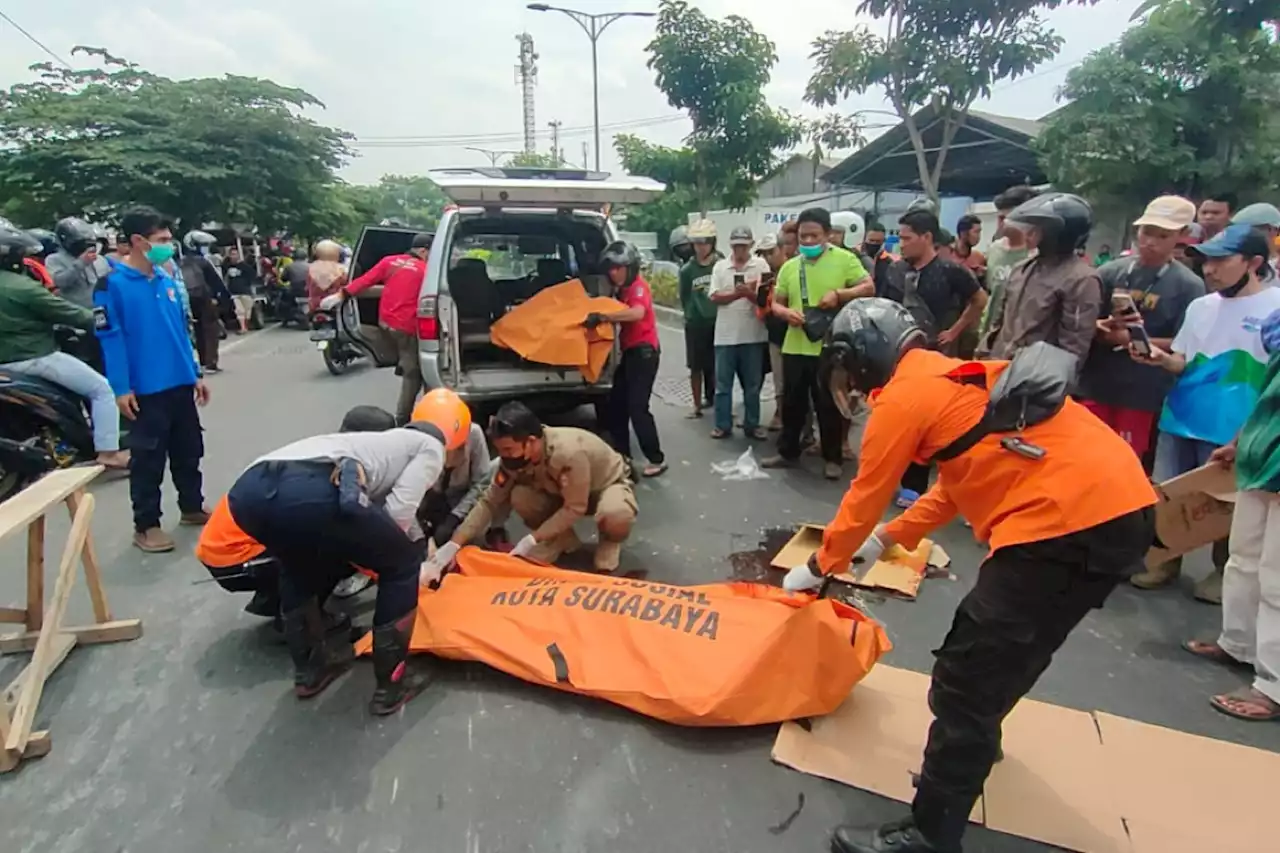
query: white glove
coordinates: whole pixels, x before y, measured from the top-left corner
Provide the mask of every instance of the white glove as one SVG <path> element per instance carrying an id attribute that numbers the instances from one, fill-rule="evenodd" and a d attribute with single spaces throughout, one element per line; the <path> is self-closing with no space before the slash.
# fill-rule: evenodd
<path id="1" fill-rule="evenodd" d="M 327 311 L 332 310 L 339 306 L 343 300 L 343 295 L 340 290 L 339 292 L 324 297 L 319 304 L 320 308 Z"/>
<path id="2" fill-rule="evenodd" d="M 528 534 L 519 541 L 510 552 L 512 556 L 520 557 L 524 557 L 533 551 L 534 547 L 538 544 L 532 533 Z"/>
<path id="3" fill-rule="evenodd" d="M 454 561 L 459 550 L 459 546 L 453 542 L 449 542 L 437 549 L 434 555 L 423 563 L 420 570 L 420 586 L 426 586 L 439 581 L 443 573 Z"/>
<path id="4" fill-rule="evenodd" d="M 886 548 L 885 544 L 877 534 L 873 532 L 854 554 L 852 561 L 853 565 L 870 565 L 879 560 Z"/>
<path id="5" fill-rule="evenodd" d="M 824 576 L 815 574 L 807 562 L 791 568 L 783 579 L 783 588 L 788 591 L 801 591 L 817 589 L 823 582 Z"/>

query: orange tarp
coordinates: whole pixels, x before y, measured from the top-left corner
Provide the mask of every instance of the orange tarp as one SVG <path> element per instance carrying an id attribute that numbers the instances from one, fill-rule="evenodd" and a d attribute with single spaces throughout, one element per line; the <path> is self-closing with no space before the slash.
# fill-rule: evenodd
<path id="1" fill-rule="evenodd" d="M 493 324 L 490 330 L 491 341 L 496 345 L 513 350 L 529 361 L 545 364 L 577 367 L 588 382 L 597 382 L 613 347 L 615 326 L 604 322 L 591 331 L 581 326 L 589 313 L 615 313 L 627 307 L 622 303 L 609 297 L 590 297 L 579 280 L 575 279 L 542 290 L 527 301 L 517 306 Z"/>
<path id="2" fill-rule="evenodd" d="M 601 698 L 655 718 L 686 726 L 747 726 L 826 714 L 834 710 L 891 646 L 881 625 L 848 604 L 757 584 L 725 583 L 684 587 L 563 570 L 472 547 L 459 552 L 459 572 L 446 575 L 437 591 L 422 590 L 410 649 L 451 659 L 480 661 L 529 682 Z M 368 653 L 370 638 L 357 643 L 357 653 Z"/>

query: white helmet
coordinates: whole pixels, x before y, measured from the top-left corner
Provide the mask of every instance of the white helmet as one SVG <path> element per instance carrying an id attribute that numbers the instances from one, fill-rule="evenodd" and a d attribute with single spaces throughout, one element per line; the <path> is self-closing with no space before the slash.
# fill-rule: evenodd
<path id="1" fill-rule="evenodd" d="M 852 211 L 833 211 L 830 216 L 832 228 L 845 228 L 844 248 L 852 250 L 861 244 L 865 233 L 865 224 L 862 216 Z"/>
<path id="2" fill-rule="evenodd" d="M 699 240 L 713 240 L 717 237 L 715 222 L 709 219 L 701 219 L 688 226 L 687 235 L 690 241 Z"/>

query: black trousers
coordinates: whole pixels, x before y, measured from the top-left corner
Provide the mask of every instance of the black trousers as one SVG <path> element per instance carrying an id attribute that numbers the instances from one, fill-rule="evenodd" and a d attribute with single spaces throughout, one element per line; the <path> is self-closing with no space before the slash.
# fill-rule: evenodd
<path id="1" fill-rule="evenodd" d="M 218 303 L 211 297 L 192 299 L 191 306 L 197 350 L 201 365 L 206 368 L 217 368 L 219 357 L 220 324 L 218 314 Z"/>
<path id="2" fill-rule="evenodd" d="M 323 600 L 336 582 L 350 574 L 353 563 L 378 574 L 378 585 L 373 624 L 388 624 L 416 608 L 419 567 L 425 555 L 421 546 L 410 539 L 381 507 L 370 505 L 346 512 L 339 508 L 337 488 L 330 481 L 333 465 L 326 463 L 287 461 L 258 463 L 243 473 L 228 494 L 229 509 L 238 526 L 279 559 L 281 610 L 288 614 L 313 597 Z"/>
<path id="3" fill-rule="evenodd" d="M 930 467 L 926 465 L 919 465 L 915 463 L 910 463 L 900 482 L 901 487 L 915 492 L 921 496 L 928 491 L 929 485 Z"/>
<path id="4" fill-rule="evenodd" d="M 132 455 L 130 489 L 135 529 L 140 532 L 159 526 L 161 518 L 161 488 L 167 459 L 181 512 L 198 512 L 203 508 L 202 479 L 200 464 L 204 449 L 201 425 L 192 386 L 180 386 L 161 392 L 137 396 L 138 414 L 130 426 L 129 443 Z"/>
<path id="5" fill-rule="evenodd" d="M 982 790 L 1000 746 L 1002 721 L 1038 680 L 1067 636 L 1091 609 L 1101 607 L 1110 593 L 1138 563 L 1154 539 L 1154 513 L 1149 507 L 1070 535 L 1000 549 L 982 564 L 977 582 L 958 607 L 950 630 L 936 653 L 928 702 L 935 718 L 930 729 L 912 814 L 918 827 L 940 852 L 958 851 L 970 812 Z"/>
<path id="6" fill-rule="evenodd" d="M 631 429 L 633 428 L 642 451 L 650 463 L 657 465 L 665 461 L 655 421 L 650 409 L 650 400 L 660 361 L 660 352 L 650 345 L 640 345 L 624 351 L 618 368 L 614 375 L 608 407 L 608 423 L 613 446 L 626 460 L 631 458 Z"/>
<path id="7" fill-rule="evenodd" d="M 806 423 L 811 405 L 817 416 L 822 457 L 826 462 L 841 463 L 844 423 L 828 388 L 820 380 L 820 358 L 815 356 L 783 354 L 784 396 L 782 403 L 782 428 L 778 442 L 779 456 L 793 461 L 801 456 L 801 433 Z"/>

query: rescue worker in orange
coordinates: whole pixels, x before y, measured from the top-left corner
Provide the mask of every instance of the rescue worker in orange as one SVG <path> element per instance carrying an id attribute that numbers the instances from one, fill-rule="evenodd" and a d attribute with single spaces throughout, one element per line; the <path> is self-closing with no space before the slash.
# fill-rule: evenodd
<path id="1" fill-rule="evenodd" d="M 837 853 L 958 853 L 971 810 L 1000 751 L 1002 720 L 1036 682 L 1072 629 L 1130 573 L 1141 570 L 1141 559 L 1153 541 L 1155 493 L 1135 455 L 1118 435 L 1064 393 L 1075 363 L 1060 350 L 1040 345 L 1065 359 L 1061 394 L 1020 432 L 992 432 L 991 390 L 1011 362 L 968 362 L 928 350 L 926 336 L 902 306 L 881 298 L 851 301 L 835 319 L 825 357 L 838 403 L 856 389 L 872 400 L 857 473 L 812 559 L 790 570 L 783 583 L 788 590 L 816 589 L 827 575 L 847 570 L 851 562 L 871 564 L 893 545 L 913 550 L 928 532 L 962 516 L 972 524 L 975 538 L 991 546 L 974 586 L 959 605 L 950 630 L 936 654 L 928 703 L 934 715 L 910 818 L 882 827 L 869 842 L 848 826 L 836 829 L 830 848 Z M 909 463 L 938 462 L 938 482 L 910 509 L 886 524 L 879 523 Z"/>
<path id="2" fill-rule="evenodd" d="M 283 630 L 280 611 L 279 564 L 275 556 L 267 553 L 265 547 L 242 530 L 231 515 L 226 495 L 217 504 L 202 531 L 194 553 L 222 588 L 230 592 L 254 592 L 253 599 L 243 608 L 247 613 L 272 619 L 277 630 Z M 375 406 L 357 406 L 346 413 L 340 427 L 340 432 L 381 432 L 395 427 L 394 416 Z M 325 611 L 326 629 L 330 631 L 349 626 L 349 619 L 340 619 Z"/>

